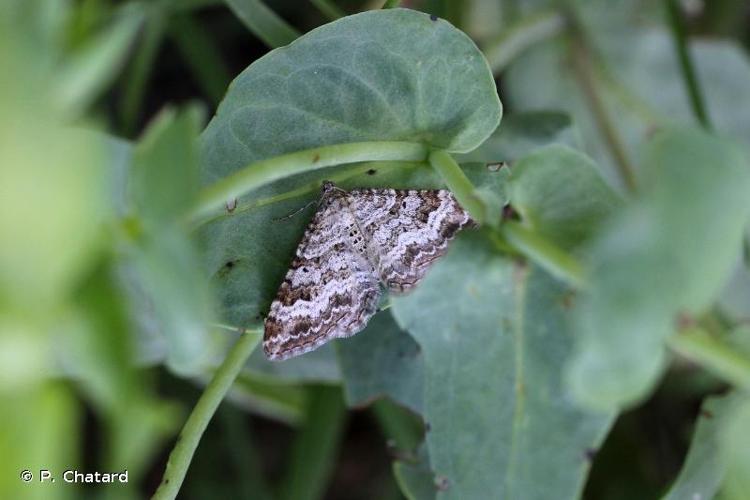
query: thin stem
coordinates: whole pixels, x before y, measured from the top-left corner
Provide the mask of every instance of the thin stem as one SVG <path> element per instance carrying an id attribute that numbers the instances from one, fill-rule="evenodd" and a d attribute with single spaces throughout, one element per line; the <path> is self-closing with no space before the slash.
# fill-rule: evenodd
<path id="1" fill-rule="evenodd" d="M 194 229 L 203 225 L 211 223 L 224 218 L 230 217 L 268 205 L 303 196 L 320 191 L 321 185 L 319 181 L 314 181 L 301 186 L 295 189 L 284 192 L 273 196 L 252 200 L 248 202 L 239 204 L 230 212 L 225 210 L 214 215 L 214 216 L 197 221 L 193 228 Z M 365 173 L 373 169 L 373 163 L 367 162 L 368 163 L 358 164 L 342 172 L 327 176 L 327 179 L 337 184 L 349 179 Z M 378 169 L 382 171 L 392 168 L 415 168 L 419 167 L 430 168 L 426 162 L 383 162 L 378 164 Z"/>
<path id="2" fill-rule="evenodd" d="M 305 426 L 297 434 L 291 452 L 291 457 L 288 470 L 282 482 L 283 487 L 278 496 L 282 500 L 314 500 L 322 498 L 331 473 L 335 465 L 347 415 L 340 387 L 322 385 L 310 388 L 310 399 Z"/>
<path id="3" fill-rule="evenodd" d="M 685 86 L 689 96 L 693 113 L 700 124 L 709 131 L 712 127 L 705 104 L 691 56 L 690 55 L 686 37 L 685 29 L 677 0 L 666 0 L 667 15 Z"/>
<path id="4" fill-rule="evenodd" d="M 293 27 L 260 0 L 225 0 L 229 7 L 246 27 L 256 36 L 268 46 L 274 48 L 280 47 L 290 43 L 300 36 L 300 32 Z"/>
<path id="5" fill-rule="evenodd" d="M 579 31 L 580 27 L 572 27 L 571 32 L 571 51 L 574 73 L 588 103 L 593 116 L 603 135 L 606 143 L 615 161 L 624 184 L 632 193 L 636 188 L 635 170 L 630 162 L 625 148 L 602 99 L 597 87 L 591 65 L 591 55 Z"/>
<path id="6" fill-rule="evenodd" d="M 441 176 L 450 190 L 453 192 L 457 200 L 466 211 L 471 215 L 475 222 L 479 224 L 483 223 L 485 219 L 486 209 L 483 203 L 475 194 L 475 189 L 471 182 L 457 163 L 450 154 L 442 150 L 438 150 L 431 153 L 428 158 L 430 163 L 433 167 Z"/>
<path id="7" fill-rule="evenodd" d="M 189 14 L 171 16 L 169 28 L 169 35 L 195 77 L 196 81 L 209 98 L 214 106 L 218 106 L 222 99 L 231 80 L 230 72 L 222 58 L 222 54 L 212 38 L 204 28 L 202 24 L 198 22 Z"/>
<path id="8" fill-rule="evenodd" d="M 160 4 L 154 4 L 150 8 L 145 26 L 143 31 L 142 38 L 139 42 L 136 54 L 126 78 L 122 101 L 120 105 L 121 117 L 121 124 L 126 134 L 134 133 L 141 108 L 144 92 L 149 79 L 153 64 L 165 33 L 166 22 L 164 13 Z"/>
<path id="9" fill-rule="evenodd" d="M 535 14 L 520 20 L 508 29 L 503 31 L 501 36 L 486 45 L 483 49 L 485 56 L 488 61 L 493 73 L 499 73 L 514 59 L 520 54 L 537 43 L 550 38 L 562 32 L 565 25 L 565 19 L 558 11 L 550 10 Z"/>
<path id="10" fill-rule="evenodd" d="M 328 0 L 310 0 L 313 5 L 330 20 L 336 20 L 342 17 L 346 16 L 346 13 L 340 8 L 332 2 Z"/>
<path id="11" fill-rule="evenodd" d="M 677 353 L 697 363 L 707 370 L 715 374 L 730 383 L 745 389 L 750 389 L 750 360 L 740 352 L 728 345 L 721 342 L 700 328 L 692 327 L 672 336 L 668 341 L 668 346 Z"/>
<path id="12" fill-rule="evenodd" d="M 336 165 L 368 161 L 425 161 L 428 151 L 424 144 L 401 142 L 362 142 L 319 147 L 254 162 L 231 175 L 220 180 L 203 190 L 194 209 L 188 215 L 188 221 L 194 222 L 208 215 L 214 210 L 224 205 L 228 200 L 232 200 L 252 190 L 277 180 L 296 174 Z"/>
<path id="13" fill-rule="evenodd" d="M 246 332 L 241 335 L 213 376 L 187 420 L 168 459 L 162 482 L 152 498 L 156 500 L 173 499 L 177 496 L 197 446 L 209 422 L 250 355 L 255 349 L 261 338 L 261 332 Z"/>
<path id="14" fill-rule="evenodd" d="M 505 240 L 523 254 L 553 275 L 577 288 L 585 287 L 585 277 L 583 267 L 575 258 L 540 235 L 531 231 L 519 223 L 512 221 L 506 221 L 501 226 L 500 231 Z"/>

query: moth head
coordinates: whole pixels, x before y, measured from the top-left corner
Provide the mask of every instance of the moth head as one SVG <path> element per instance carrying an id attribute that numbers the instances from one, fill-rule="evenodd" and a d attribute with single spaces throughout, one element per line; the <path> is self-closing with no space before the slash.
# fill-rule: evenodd
<path id="1" fill-rule="evenodd" d="M 322 182 L 321 191 L 322 195 L 328 195 L 332 193 L 337 191 L 340 192 L 344 192 L 343 190 L 339 188 L 331 181 L 326 180 Z"/>

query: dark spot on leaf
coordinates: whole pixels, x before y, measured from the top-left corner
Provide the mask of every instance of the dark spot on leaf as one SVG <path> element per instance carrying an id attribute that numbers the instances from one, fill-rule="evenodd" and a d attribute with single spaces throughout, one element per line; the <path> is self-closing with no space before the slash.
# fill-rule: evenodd
<path id="1" fill-rule="evenodd" d="M 165 477 L 164 484 L 169 484 L 169 480 L 170 479 L 166 478 Z"/>
<path id="2" fill-rule="evenodd" d="M 375 175 L 377 172 L 377 170 L 375 169 L 369 169 L 366 173 L 369 175 Z"/>
<path id="3" fill-rule="evenodd" d="M 597 453 L 597 450 L 593 448 L 587 448 L 584 452 L 584 457 L 588 462 L 592 462 L 595 457 Z"/>
<path id="4" fill-rule="evenodd" d="M 226 261 L 222 267 L 216 272 L 216 277 L 222 279 L 227 277 L 231 271 L 237 264 L 239 261 L 239 259 L 231 259 Z"/>
<path id="5" fill-rule="evenodd" d="M 677 315 L 675 319 L 675 324 L 678 331 L 683 331 L 689 329 L 695 325 L 695 319 L 688 313 L 684 311 L 680 311 Z"/>
<path id="6" fill-rule="evenodd" d="M 706 409 L 701 409 L 700 411 L 700 415 L 705 418 L 710 419 L 714 418 L 714 414 L 710 411 Z"/>
<path id="7" fill-rule="evenodd" d="M 430 432 L 431 430 L 431 424 L 429 422 L 425 422 L 424 424 L 425 432 Z"/>
<path id="8" fill-rule="evenodd" d="M 430 17 L 431 21 L 433 21 L 433 22 L 438 20 L 438 16 L 433 14 L 431 14 Z"/>
<path id="9" fill-rule="evenodd" d="M 448 478 L 444 476 L 438 475 L 436 475 L 434 480 L 436 488 L 440 491 L 446 491 L 448 490 L 450 486 L 450 482 Z"/>
<path id="10" fill-rule="evenodd" d="M 509 204 L 508 204 L 503 207 L 502 216 L 502 220 L 519 220 L 520 217 L 517 211 Z"/>
<path id="11" fill-rule="evenodd" d="M 313 163 L 315 163 L 319 161 L 320 159 L 320 155 L 317 153 L 315 153 L 312 159 Z"/>
<path id="12" fill-rule="evenodd" d="M 570 309 L 573 307 L 574 303 L 575 294 L 573 291 L 569 291 L 565 293 L 564 293 L 561 298 L 561 302 L 562 306 L 566 309 Z"/>

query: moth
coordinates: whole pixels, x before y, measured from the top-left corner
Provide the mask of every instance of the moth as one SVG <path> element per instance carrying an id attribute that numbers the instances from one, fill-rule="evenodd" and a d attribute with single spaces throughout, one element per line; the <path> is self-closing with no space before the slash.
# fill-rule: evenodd
<path id="1" fill-rule="evenodd" d="M 475 224 L 449 190 L 355 189 L 347 192 L 326 180 L 322 186 L 322 196 L 317 210 L 296 250 L 296 254 L 265 319 L 263 348 L 267 357 L 272 360 L 283 360 L 311 351 L 333 339 L 349 337 L 361 331 L 376 311 L 382 292 L 403 293 L 416 286 L 433 263 L 446 253 L 449 243 L 460 229 Z"/>

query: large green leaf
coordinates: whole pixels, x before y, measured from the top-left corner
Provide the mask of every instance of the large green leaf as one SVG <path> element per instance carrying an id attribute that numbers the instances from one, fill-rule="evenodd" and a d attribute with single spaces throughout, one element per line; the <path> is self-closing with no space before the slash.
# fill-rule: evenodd
<path id="1" fill-rule="evenodd" d="M 721 461 L 726 464 L 726 474 L 722 490 L 727 500 L 741 500 L 747 497 L 747 493 L 750 486 L 750 478 L 747 473 L 750 468 L 750 437 L 747 432 L 747 426 L 750 421 L 750 401 L 745 397 L 733 410 L 724 429 L 720 438 L 721 448 Z"/>
<path id="2" fill-rule="evenodd" d="M 359 406 L 367 404 L 381 396 L 387 396 L 418 413 L 422 411 L 423 379 L 423 361 L 420 347 L 408 333 L 399 328 L 389 312 L 381 312 L 372 319 L 365 330 L 353 338 L 338 342 L 340 357 L 340 365 L 343 376 L 347 403 L 352 406 Z"/>
<path id="3" fill-rule="evenodd" d="M 480 234 L 467 234 L 459 239 L 446 257 L 436 265 L 413 294 L 393 300 L 393 311 L 397 321 L 417 339 L 424 355 L 425 375 L 424 418 L 430 429 L 427 434 L 428 451 L 441 498 L 576 498 L 580 493 L 588 467 L 587 450 L 598 446 L 612 419 L 606 415 L 579 411 L 565 393 L 561 380 L 561 370 L 571 350 L 573 338 L 570 309 L 576 302 L 570 298 L 570 291 L 536 268 L 521 265 L 498 255 Z"/>
<path id="4" fill-rule="evenodd" d="M 134 151 L 128 195 L 137 218 L 133 231 L 132 260 L 140 290 L 152 307 L 160 332 L 167 344 L 167 361 L 171 368 L 181 373 L 196 373 L 207 366 L 212 350 L 208 340 L 207 324 L 211 321 L 212 306 L 205 276 L 195 249 L 180 225 L 176 223 L 178 217 L 193 200 L 197 187 L 197 137 L 201 114 L 195 109 L 189 108 L 181 113 L 164 112 L 150 126 Z"/>
<path id="5" fill-rule="evenodd" d="M 606 227 L 590 249 L 590 289 L 582 299 L 577 320 L 581 332 L 577 354 L 570 366 L 570 382 L 577 397 L 592 407 L 609 408 L 632 403 L 645 395 L 664 367 L 665 355 L 663 343 L 683 317 L 701 313 L 719 293 L 740 253 L 744 226 L 750 213 L 750 171 L 747 160 L 737 146 L 700 131 L 677 130 L 660 133 L 654 140 L 644 162 L 644 193 Z"/>
<path id="6" fill-rule="evenodd" d="M 483 142 L 499 124 L 501 108 L 493 80 L 485 59 L 471 40 L 444 20 L 432 19 L 426 14 L 404 9 L 392 9 L 383 11 L 371 11 L 347 17 L 321 27 L 256 61 L 234 80 L 216 115 L 203 134 L 204 177 L 209 182 L 253 161 L 323 145 L 365 141 L 412 141 L 455 152 L 468 152 Z"/>
<path id="7" fill-rule="evenodd" d="M 284 180 L 262 188 L 255 193 L 255 199 L 244 203 L 240 202 L 234 211 L 216 219 L 202 230 L 207 256 L 207 267 L 219 297 L 220 313 L 226 322 L 243 327 L 259 327 L 286 272 L 294 251 L 315 208 L 319 190 L 316 173 L 310 173 L 294 179 Z M 373 164 L 360 166 L 353 169 L 341 168 L 330 171 L 327 176 L 345 188 L 383 186 L 398 188 L 443 188 L 441 180 L 432 169 L 423 165 Z M 311 354 L 279 364 L 267 362 L 259 351 L 251 357 L 250 368 L 255 371 L 307 380 L 338 380 L 339 374 L 333 350 L 325 346 Z M 502 197 L 504 174 L 490 171 L 482 164 L 471 164 L 465 170 L 476 185 L 487 188 L 494 198 Z M 288 216 L 307 206 L 303 213 Z M 503 202 L 499 199 L 494 205 L 500 206 Z"/>
<path id="8" fill-rule="evenodd" d="M 639 149 L 656 126 L 675 123 L 695 123 L 672 38 L 665 30 L 653 28 L 654 16 L 642 15 L 643 2 L 599 2 L 586 1 L 581 3 L 580 13 L 588 28 L 587 39 L 592 44 L 590 69 L 598 92 L 632 163 L 637 163 Z M 571 44 L 559 37 L 534 47 L 512 63 L 505 75 L 504 98 L 517 111 L 546 109 L 564 110 L 571 114 L 580 129 L 587 151 L 603 166 L 608 177 L 616 180 L 613 156 L 601 128 L 594 119 L 591 110 L 590 96 L 583 90 L 575 64 L 571 64 Z M 750 86 L 745 84 L 750 78 L 750 63 L 742 48 L 731 42 L 714 40 L 695 40 L 690 43 L 690 50 L 711 120 L 722 133 L 750 144 L 750 117 L 738 103 L 750 100 Z M 652 24 L 645 27 L 641 21 Z"/>
<path id="9" fill-rule="evenodd" d="M 415 11 L 397 9 L 352 15 L 317 29 L 256 61 L 234 80 L 218 112 L 202 136 L 203 179 L 209 183 L 253 161 L 317 146 L 358 141 L 400 140 L 421 142 L 453 151 L 470 151 L 491 134 L 500 120 L 501 108 L 493 80 L 485 61 L 471 40 L 446 22 Z M 201 233 L 207 249 L 207 266 L 217 288 L 225 322 L 242 326 L 259 326 L 289 263 L 312 209 L 299 216 L 285 217 L 315 200 L 322 174 L 313 172 L 266 186 L 239 200 L 237 207 L 207 225 Z M 379 164 L 358 167 L 350 174 L 341 169 L 329 169 L 324 176 L 346 187 L 373 186 L 435 188 L 443 185 L 431 169 Z M 285 363 L 282 372 L 295 371 L 304 379 L 321 371 L 308 367 L 315 355 Z M 265 372 L 280 372 L 257 354 L 250 363 L 253 369 Z M 330 377 L 335 370 L 330 364 L 324 371 Z"/>
<path id="10" fill-rule="evenodd" d="M 719 487 L 726 472 L 726 468 L 721 451 L 721 441 L 727 424 L 731 419 L 742 401 L 741 394 L 731 394 L 726 396 L 708 398 L 702 405 L 688 455 L 678 477 L 663 500 L 678 500 L 696 498 L 713 498 Z"/>
<path id="11" fill-rule="evenodd" d="M 521 214 L 523 222 L 561 247 L 568 249 L 581 245 L 620 204 L 620 198 L 603 180 L 596 165 L 585 155 L 562 145 L 553 145 L 540 150 L 525 157 L 512 167 L 508 191 L 512 207 Z"/>
<path id="12" fill-rule="evenodd" d="M 578 130 L 573 124 L 569 115 L 560 112 L 546 111 L 531 111 L 504 115 L 502 124 L 480 147 L 469 153 L 458 155 L 458 159 L 462 161 L 474 161 L 493 162 L 517 160 L 533 152 L 539 148 L 553 144 L 562 144 L 574 147 L 579 147 L 581 142 L 578 136 Z"/>

